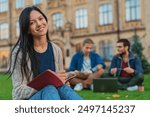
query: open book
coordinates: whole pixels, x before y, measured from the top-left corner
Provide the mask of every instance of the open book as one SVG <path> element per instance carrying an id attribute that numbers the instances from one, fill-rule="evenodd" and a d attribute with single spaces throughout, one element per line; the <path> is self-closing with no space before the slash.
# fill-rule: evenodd
<path id="1" fill-rule="evenodd" d="M 37 90 L 39 90 L 43 88 L 48 85 L 54 85 L 56 87 L 60 87 L 61 86 L 71 79 L 75 77 L 75 75 L 68 76 L 70 77 L 65 81 L 61 79 L 63 78 L 61 78 L 54 72 L 49 69 L 50 70 L 47 70 L 44 72 L 40 74 L 33 79 L 34 80 L 27 84 L 27 85 Z"/>

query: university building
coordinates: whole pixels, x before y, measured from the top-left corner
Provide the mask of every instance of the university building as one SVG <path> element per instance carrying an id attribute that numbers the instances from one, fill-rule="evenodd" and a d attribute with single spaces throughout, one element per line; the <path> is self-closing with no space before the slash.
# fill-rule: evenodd
<path id="1" fill-rule="evenodd" d="M 65 67 L 67 68 L 70 62 L 71 57 L 78 51 L 81 49 L 83 40 L 87 38 L 91 38 L 95 44 L 95 51 L 100 54 L 109 66 L 109 62 L 112 58 L 116 51 L 116 41 L 122 38 L 128 38 L 132 44 L 132 39 L 135 33 L 140 37 L 141 42 L 145 48 L 144 53 L 150 62 L 150 10 L 149 3 L 150 5 L 150 0 L 0 0 L 0 71 L 5 70 L 8 65 L 8 61 L 10 52 L 13 46 L 16 42 L 18 38 L 19 34 L 19 27 L 18 18 L 21 12 L 24 8 L 28 6 L 35 5 L 42 9 L 48 18 L 49 28 L 49 34 L 52 41 L 59 45 L 63 52 Z"/>

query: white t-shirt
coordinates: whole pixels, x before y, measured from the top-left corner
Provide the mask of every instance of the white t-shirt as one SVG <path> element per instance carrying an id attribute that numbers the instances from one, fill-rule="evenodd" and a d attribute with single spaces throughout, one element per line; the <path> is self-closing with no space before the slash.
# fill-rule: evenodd
<path id="1" fill-rule="evenodd" d="M 91 69 L 91 62 L 90 58 L 86 59 L 88 58 L 85 59 L 85 57 L 83 63 L 82 67 L 81 72 L 87 71 Z"/>

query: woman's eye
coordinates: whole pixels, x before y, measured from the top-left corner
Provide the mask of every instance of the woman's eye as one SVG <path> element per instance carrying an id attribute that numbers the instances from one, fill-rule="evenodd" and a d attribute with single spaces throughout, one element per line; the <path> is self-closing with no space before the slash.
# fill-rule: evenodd
<path id="1" fill-rule="evenodd" d="M 39 20 L 43 20 L 43 17 L 40 17 Z"/>
<path id="2" fill-rule="evenodd" d="M 30 25 L 34 24 L 34 22 L 30 22 Z"/>

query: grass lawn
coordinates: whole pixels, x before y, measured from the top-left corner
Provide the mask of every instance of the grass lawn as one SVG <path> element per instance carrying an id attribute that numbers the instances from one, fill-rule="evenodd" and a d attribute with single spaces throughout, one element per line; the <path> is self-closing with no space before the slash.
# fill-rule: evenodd
<path id="1" fill-rule="evenodd" d="M 93 91 L 85 90 L 78 92 L 77 93 L 86 100 L 150 100 L 150 85 L 149 87 L 150 81 L 150 73 L 149 75 L 145 75 L 145 80 L 144 82 L 145 86 L 145 90 L 144 92 L 132 91 L 133 92 L 125 91 L 119 91 L 117 94 L 120 96 L 118 97 L 113 97 L 114 93 L 95 93 L 91 92 Z M 8 79 L 6 75 L 4 76 L 5 75 L 0 75 L 0 100 L 8 100 L 12 99 L 11 95 L 12 89 L 11 79 Z"/>
<path id="2" fill-rule="evenodd" d="M 144 92 L 134 91 L 125 91 L 119 90 L 118 93 L 93 93 L 93 92 L 88 90 L 84 90 L 79 92 L 77 92 L 80 96 L 87 100 L 150 100 L 150 84 L 149 86 L 150 82 L 150 73 L 149 75 L 145 75 L 144 80 L 145 90 Z M 118 97 L 113 97 L 113 95 L 117 95 L 116 94 L 120 96 Z"/>
<path id="3" fill-rule="evenodd" d="M 3 100 L 7 100 L 12 99 L 12 94 L 11 96 L 12 92 L 12 87 L 11 78 L 8 78 L 8 75 L 0 75 L 0 100 L 3 99 Z"/>

